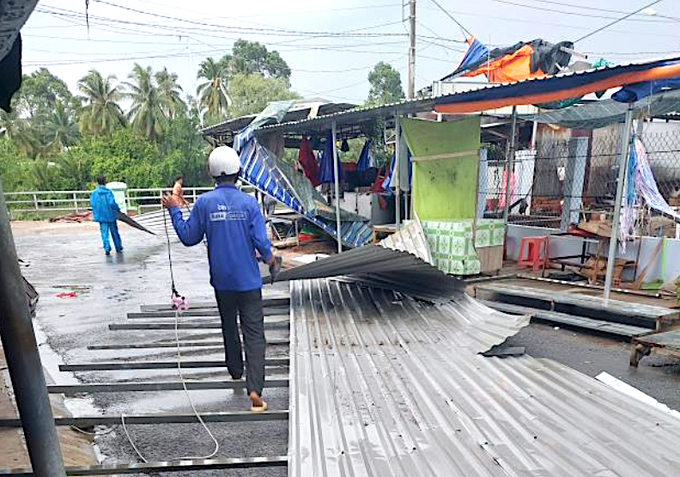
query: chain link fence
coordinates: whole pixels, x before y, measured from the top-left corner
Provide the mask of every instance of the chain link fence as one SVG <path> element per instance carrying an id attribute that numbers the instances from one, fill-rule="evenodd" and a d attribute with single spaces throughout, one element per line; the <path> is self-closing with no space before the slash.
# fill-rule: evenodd
<path id="1" fill-rule="evenodd" d="M 620 147 L 619 128 L 606 128 L 581 137 L 572 137 L 568 139 L 544 139 L 537 142 L 535 150 L 516 150 L 511 177 L 507 178 L 507 150 L 495 144 L 484 146 L 480 155 L 478 215 L 486 217 L 503 217 L 507 196 L 509 204 L 509 223 L 567 229 L 569 225 L 591 218 L 593 214 L 605 214 L 610 219 L 614 208 Z M 673 131 L 640 134 L 648 155 L 649 162 L 660 192 L 671 206 L 680 208 L 680 134 Z M 638 227 L 644 235 L 659 235 L 659 228 L 672 226 L 674 235 L 675 228 L 671 219 L 664 218 L 645 209 Z M 506 194 L 507 186 L 511 192 Z"/>

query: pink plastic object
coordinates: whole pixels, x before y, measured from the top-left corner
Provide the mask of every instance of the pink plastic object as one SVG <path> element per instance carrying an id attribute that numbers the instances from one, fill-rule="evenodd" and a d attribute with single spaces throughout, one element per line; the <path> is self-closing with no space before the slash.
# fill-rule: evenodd
<path id="1" fill-rule="evenodd" d="M 172 299 L 172 308 L 179 311 L 185 311 L 189 309 L 189 300 L 184 297 L 177 294 L 173 294 Z"/>

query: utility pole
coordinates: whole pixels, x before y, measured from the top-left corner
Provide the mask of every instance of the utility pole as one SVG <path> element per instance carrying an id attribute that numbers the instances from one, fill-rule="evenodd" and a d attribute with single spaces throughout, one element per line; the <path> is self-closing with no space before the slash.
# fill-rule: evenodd
<path id="1" fill-rule="evenodd" d="M 409 38 L 410 42 L 408 59 L 409 63 L 408 74 L 408 82 L 407 99 L 413 99 L 415 96 L 415 72 L 416 50 L 416 0 L 409 0 Z"/>
<path id="2" fill-rule="evenodd" d="M 66 477 L 60 446 L 52 412 L 44 375 L 22 279 L 1 184 L 0 185 L 0 335 L 23 429 L 27 448 L 31 462 L 33 475 L 40 477 Z"/>

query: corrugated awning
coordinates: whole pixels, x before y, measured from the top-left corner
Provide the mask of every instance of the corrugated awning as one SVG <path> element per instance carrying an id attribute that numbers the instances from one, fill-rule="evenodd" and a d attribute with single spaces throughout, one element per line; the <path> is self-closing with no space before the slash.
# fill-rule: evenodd
<path id="1" fill-rule="evenodd" d="M 515 105 L 538 104 L 564 100 L 630 84 L 671 78 L 680 76 L 680 56 L 668 59 L 609 67 L 605 67 L 544 78 L 527 80 L 514 83 L 492 86 L 476 90 L 440 97 L 435 100 L 435 110 L 440 113 L 473 113 Z"/>
<path id="2" fill-rule="evenodd" d="M 623 122 L 628 108 L 627 104 L 608 99 L 590 103 L 581 104 L 558 110 L 544 111 L 538 114 L 530 115 L 523 115 L 521 119 L 543 123 L 556 124 L 564 127 L 576 129 L 595 129 L 616 123 Z M 632 104 L 634 110 L 645 113 L 650 117 L 662 116 L 673 112 L 680 111 L 680 91 L 671 91 L 646 97 Z"/>

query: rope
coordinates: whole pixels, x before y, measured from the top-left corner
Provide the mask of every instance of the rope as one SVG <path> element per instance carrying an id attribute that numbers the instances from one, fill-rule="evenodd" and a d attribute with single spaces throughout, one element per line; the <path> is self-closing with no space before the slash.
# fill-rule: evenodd
<path id="1" fill-rule="evenodd" d="M 171 280 L 171 284 L 172 298 L 179 295 L 176 289 L 175 285 L 173 265 L 171 253 L 171 249 L 170 238 L 168 230 L 167 219 L 167 215 L 169 215 L 169 210 L 166 210 L 163 212 L 164 228 L 166 238 L 169 266 Z"/>
<path id="2" fill-rule="evenodd" d="M 215 446 L 214 450 L 208 455 L 204 456 L 190 456 L 180 457 L 179 460 L 192 459 L 210 459 L 218 453 L 220 448 L 219 443 L 204 421 L 196 407 L 191 397 L 182 372 L 181 359 L 182 361 L 180 340 L 178 328 L 180 312 L 188 308 L 188 301 L 177 292 L 175 285 L 173 266 L 172 262 L 170 238 L 168 230 L 166 213 L 164 211 L 164 225 L 167 244 L 169 265 L 171 279 L 172 297 L 173 308 L 175 309 L 175 324 L 174 328 L 175 334 L 177 354 L 177 368 L 179 377 L 185 394 L 195 416 L 213 442 Z M 125 434 L 132 447 L 140 459 L 145 463 L 149 462 L 141 453 L 133 441 L 127 429 L 125 421 L 125 414 L 121 413 L 121 423 Z"/>

